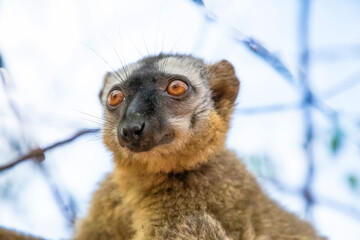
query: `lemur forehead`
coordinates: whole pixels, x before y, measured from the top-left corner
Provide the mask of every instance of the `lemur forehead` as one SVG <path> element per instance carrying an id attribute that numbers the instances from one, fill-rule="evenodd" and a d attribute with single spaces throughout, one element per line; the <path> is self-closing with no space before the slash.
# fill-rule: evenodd
<path id="1" fill-rule="evenodd" d="M 182 75 L 188 78 L 194 85 L 201 84 L 205 65 L 200 59 L 195 58 L 191 56 L 179 55 L 169 55 L 167 56 L 163 56 L 149 57 L 129 65 L 117 71 L 112 74 L 111 84 L 122 83 L 126 82 L 129 78 L 129 77 L 138 72 L 140 73 L 146 71 L 147 74 L 158 73 L 162 73 L 168 75 Z"/>
<path id="2" fill-rule="evenodd" d="M 112 80 L 114 80 L 110 82 L 113 84 L 116 83 L 122 83 L 126 81 L 129 77 L 130 76 L 144 65 L 142 62 L 136 62 L 131 64 L 130 64 L 120 69 L 112 74 Z"/>
<path id="3" fill-rule="evenodd" d="M 157 64 L 158 69 L 163 73 L 171 75 L 182 75 L 186 77 L 194 84 L 200 84 L 202 81 L 202 75 L 201 77 L 204 67 L 204 65 L 201 60 L 199 60 L 189 56 L 187 57 L 182 57 L 170 56 L 159 60 Z"/>

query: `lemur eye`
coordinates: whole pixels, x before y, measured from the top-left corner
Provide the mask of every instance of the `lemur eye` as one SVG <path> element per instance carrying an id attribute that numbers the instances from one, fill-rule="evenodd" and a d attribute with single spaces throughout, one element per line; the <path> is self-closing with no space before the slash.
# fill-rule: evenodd
<path id="1" fill-rule="evenodd" d="M 171 95 L 176 96 L 180 96 L 184 94 L 188 89 L 188 86 L 184 81 L 180 80 L 176 80 L 178 79 L 171 81 L 168 85 L 166 91 Z"/>
<path id="2" fill-rule="evenodd" d="M 121 90 L 117 89 L 112 90 L 110 93 L 109 93 L 107 101 L 110 106 L 114 107 L 118 105 L 123 101 L 124 97 L 124 96 Z"/>

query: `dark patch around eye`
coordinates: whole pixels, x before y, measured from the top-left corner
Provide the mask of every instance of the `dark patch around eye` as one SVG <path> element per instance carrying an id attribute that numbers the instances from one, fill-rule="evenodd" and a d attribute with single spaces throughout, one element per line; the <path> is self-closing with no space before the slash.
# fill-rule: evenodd
<path id="1" fill-rule="evenodd" d="M 191 117 L 191 123 L 190 128 L 194 128 L 194 126 L 197 120 L 196 115 L 198 114 L 193 113 Z"/>

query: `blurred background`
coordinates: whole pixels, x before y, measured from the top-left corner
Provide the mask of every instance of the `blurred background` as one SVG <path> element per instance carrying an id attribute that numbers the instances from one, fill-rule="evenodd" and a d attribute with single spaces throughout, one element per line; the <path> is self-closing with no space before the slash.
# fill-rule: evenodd
<path id="1" fill-rule="evenodd" d="M 96 0 L 0 0 L 0 52 L 1 56 L 0 95 L 0 168 L 36 148 L 44 148 L 70 138 L 81 130 L 101 128 L 102 111 L 98 97 L 104 74 L 145 56 L 162 52 L 189 53 L 205 59 L 209 64 L 224 58 L 232 62 L 241 81 L 241 88 L 227 144 L 238 154 L 257 177 L 267 193 L 285 208 L 312 222 L 319 233 L 332 239 L 359 239 L 360 235 L 360 16 L 360 0 L 217 0 L 202 1 L 178 0 L 136 0 L 132 1 Z M 0 225 L 51 239 L 68 239 L 72 236 L 74 220 L 85 216 L 91 196 L 98 184 L 112 168 L 111 154 L 103 146 L 100 132 L 84 134 L 75 140 L 46 151 L 44 161 L 38 157 L 0 171 Z"/>

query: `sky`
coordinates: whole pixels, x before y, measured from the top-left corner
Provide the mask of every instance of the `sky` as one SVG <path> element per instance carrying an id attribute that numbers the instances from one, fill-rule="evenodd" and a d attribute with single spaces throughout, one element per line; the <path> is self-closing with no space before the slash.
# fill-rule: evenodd
<path id="1" fill-rule="evenodd" d="M 102 112 L 98 96 L 104 74 L 148 55 L 163 52 L 190 53 L 210 63 L 226 59 L 232 63 L 241 82 L 241 88 L 227 143 L 228 147 L 232 149 L 252 167 L 250 158 L 270 159 L 270 165 L 264 171 L 272 171 L 278 181 L 295 188 L 302 187 L 307 167 L 303 148 L 304 138 L 304 128 L 302 112 L 296 109 L 272 113 L 244 114 L 244 109 L 277 104 L 295 103 L 301 100 L 299 90 L 290 84 L 265 61 L 253 53 L 243 44 L 237 41 L 250 36 L 256 39 L 280 59 L 297 77 L 299 69 L 299 21 L 300 1 L 290 0 L 246 0 L 204 1 L 206 10 L 187 0 L 122 1 L 48 0 L 0 0 L 0 51 L 6 65 L 7 89 L 0 86 L 0 164 L 10 161 L 20 154 L 35 146 L 45 146 L 71 135 L 81 128 L 100 128 Z M 317 0 L 311 2 L 309 24 L 310 64 L 309 77 L 311 89 L 331 108 L 341 113 L 337 122 L 344 136 L 341 150 L 335 155 L 329 150 L 329 142 L 334 129 L 334 121 L 315 109 L 312 110 L 315 124 L 315 138 L 314 143 L 316 172 L 312 191 L 320 198 L 333 199 L 360 211 L 360 189 L 350 189 L 346 176 L 352 175 L 360 177 L 360 85 L 345 85 L 360 78 L 360 0 Z M 67 239 L 73 234 L 54 200 L 49 182 L 55 184 L 64 197 L 69 193 L 74 197 L 80 217 L 85 216 L 91 195 L 101 180 L 112 168 L 111 155 L 103 146 L 100 135 L 82 138 L 75 142 L 47 153 L 42 169 L 29 161 L 0 174 L 0 225 L 9 227 L 53 239 Z M 308 218 L 320 233 L 332 239 L 357 239 L 360 234 L 360 218 L 325 204 L 317 204 Z M 260 182 L 267 193 L 285 208 L 305 218 L 304 202 L 301 196 L 280 191 L 261 177 Z M 16 118 L 9 103 L 14 103 L 21 114 L 21 122 Z"/>

